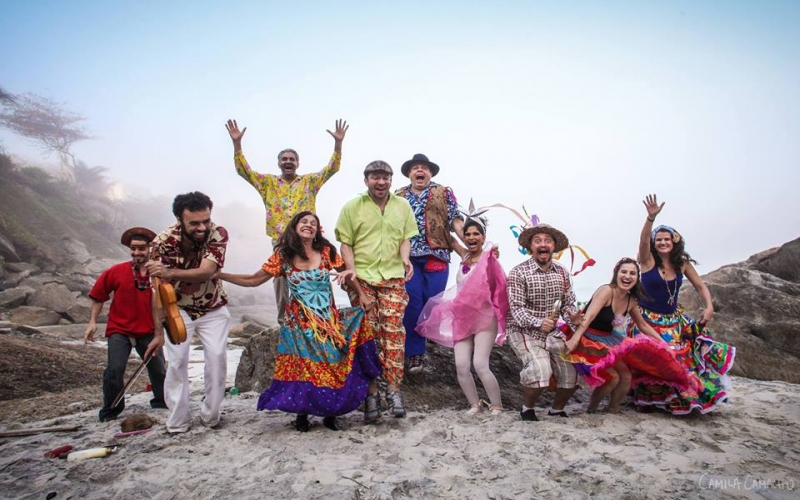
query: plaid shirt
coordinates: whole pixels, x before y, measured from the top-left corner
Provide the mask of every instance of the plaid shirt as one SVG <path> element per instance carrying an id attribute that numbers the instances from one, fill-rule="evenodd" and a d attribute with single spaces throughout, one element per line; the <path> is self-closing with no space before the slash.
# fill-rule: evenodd
<path id="1" fill-rule="evenodd" d="M 548 335 L 540 330 L 544 319 L 548 318 L 556 300 L 561 300 L 562 304 L 560 315 L 574 330 L 575 326 L 571 322 L 567 313 L 576 311 L 576 300 L 568 270 L 562 265 L 556 261 L 552 261 L 549 269 L 545 271 L 536 262 L 534 258 L 530 259 L 514 267 L 508 275 L 507 286 L 510 309 L 507 319 L 507 330 L 509 334 L 513 332 L 529 335 L 543 342 Z"/>

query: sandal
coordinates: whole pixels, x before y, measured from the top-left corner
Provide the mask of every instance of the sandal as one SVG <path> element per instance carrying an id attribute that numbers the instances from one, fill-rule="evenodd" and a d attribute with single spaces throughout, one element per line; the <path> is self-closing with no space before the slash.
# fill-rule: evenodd
<path id="1" fill-rule="evenodd" d="M 482 411 L 482 406 L 481 401 L 479 401 L 471 405 L 470 409 L 465 413 L 468 415 L 476 415 L 481 413 Z"/>

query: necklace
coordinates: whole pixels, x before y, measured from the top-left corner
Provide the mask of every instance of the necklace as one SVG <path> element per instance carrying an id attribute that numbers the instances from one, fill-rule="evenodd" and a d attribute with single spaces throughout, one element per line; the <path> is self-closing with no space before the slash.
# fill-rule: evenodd
<path id="1" fill-rule="evenodd" d="M 674 281 L 675 283 L 674 289 L 670 290 L 670 280 L 666 280 L 666 271 L 662 270 L 663 275 L 662 278 L 665 284 L 668 294 L 669 298 L 667 303 L 670 307 L 675 305 L 677 297 L 678 287 L 677 275 Z"/>

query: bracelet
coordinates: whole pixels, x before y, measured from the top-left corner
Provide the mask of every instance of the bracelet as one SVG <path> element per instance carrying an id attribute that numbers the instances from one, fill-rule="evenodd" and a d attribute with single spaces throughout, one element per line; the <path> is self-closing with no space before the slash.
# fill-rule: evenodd
<path id="1" fill-rule="evenodd" d="M 655 221 L 655 218 L 652 218 L 652 219 L 649 217 L 647 217 L 647 220 L 653 222 Z"/>

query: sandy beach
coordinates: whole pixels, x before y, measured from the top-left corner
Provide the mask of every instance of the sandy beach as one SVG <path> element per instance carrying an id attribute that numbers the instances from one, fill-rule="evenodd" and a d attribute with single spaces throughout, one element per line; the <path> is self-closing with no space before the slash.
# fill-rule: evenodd
<path id="1" fill-rule="evenodd" d="M 591 495 L 597 498 L 798 498 L 800 487 L 800 385 L 733 378 L 732 402 L 716 413 L 678 418 L 660 413 L 642 414 L 627 406 L 621 415 L 584 413 L 588 392 L 582 389 L 567 408 L 571 419 L 543 416 L 540 422 L 522 422 L 513 408 L 498 417 L 465 415 L 464 410 L 410 411 L 407 419 L 384 418 L 381 424 L 365 426 L 358 411 L 341 419 L 342 431 L 329 431 L 315 417 L 312 431 L 302 434 L 291 428 L 292 416 L 278 412 L 255 412 L 255 392 L 225 397 L 222 426 L 216 430 L 203 427 L 196 416 L 192 430 L 176 437 L 165 433 L 166 410 L 150 410 L 146 392 L 130 395 L 123 417 L 144 411 L 159 422 L 148 434 L 115 439 L 121 421 L 97 423 L 95 409 L 44 421 L 26 423 L 21 427 L 81 426 L 77 431 L 0 439 L 0 481 L 3 498 L 118 498 L 122 499 L 243 498 L 582 498 Z M 76 462 L 43 458 L 45 451 L 71 444 L 75 450 L 117 444 L 117 452 L 107 457 Z M 202 396 L 202 351 L 196 350 L 190 366 L 194 415 Z M 229 385 L 232 385 L 240 349 L 229 350 Z"/>

